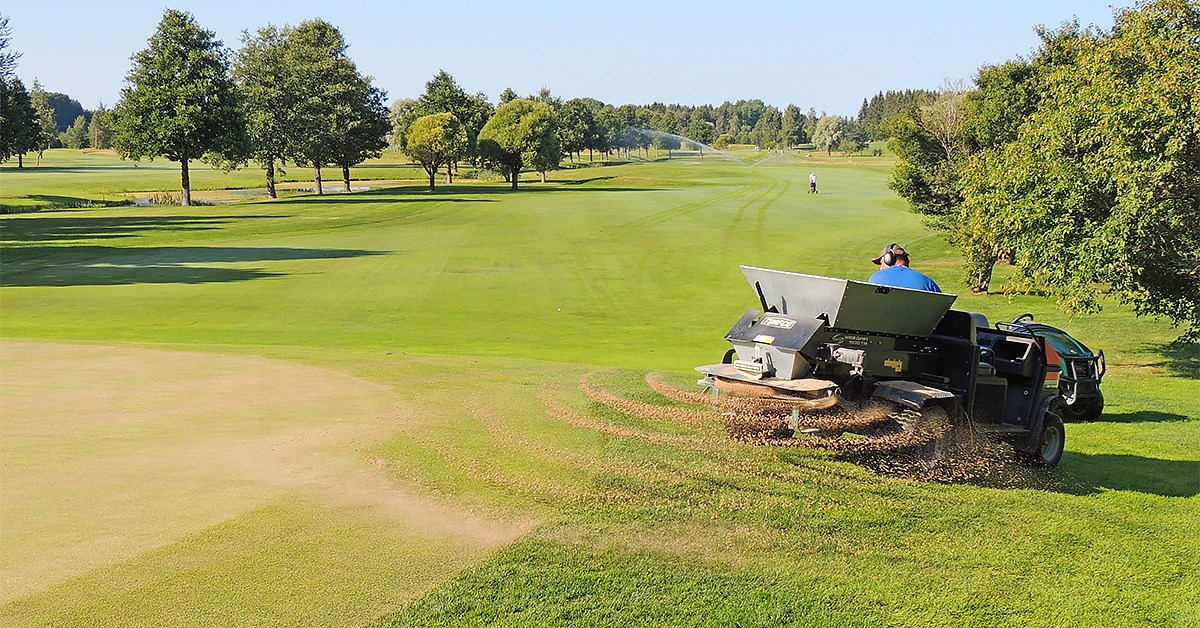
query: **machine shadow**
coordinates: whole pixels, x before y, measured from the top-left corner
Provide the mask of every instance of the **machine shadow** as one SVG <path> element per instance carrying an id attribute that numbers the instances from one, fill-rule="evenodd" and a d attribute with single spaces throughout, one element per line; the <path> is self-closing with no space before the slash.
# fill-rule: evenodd
<path id="1" fill-rule="evenodd" d="M 180 283 L 189 284 L 242 281 L 283 276 L 287 273 L 255 269 L 213 267 L 205 264 L 217 264 L 298 260 L 339 259 L 387 254 L 387 252 L 349 249 L 321 249 L 274 247 L 202 247 L 198 246 L 164 247 L 49 246 L 20 248 L 5 254 L 5 271 L 0 276 L 0 287 L 85 286 Z"/>
<path id="2" fill-rule="evenodd" d="M 1143 410 L 1134 412 L 1118 413 L 1105 412 L 1099 417 L 1091 421 L 1072 421 L 1072 423 L 1152 423 L 1181 422 L 1192 420 L 1186 415 L 1149 410 Z"/>
<path id="3" fill-rule="evenodd" d="M 1169 497 L 1193 497 L 1200 494 L 1200 461 L 1188 460 L 1170 460 L 1120 454 L 1087 454 L 1072 452 L 1065 452 L 1058 468 L 1065 477 L 1059 479 L 1058 486 L 1046 487 L 1057 492 L 1080 495 L 1088 495 L 1110 490 L 1130 491 Z"/>

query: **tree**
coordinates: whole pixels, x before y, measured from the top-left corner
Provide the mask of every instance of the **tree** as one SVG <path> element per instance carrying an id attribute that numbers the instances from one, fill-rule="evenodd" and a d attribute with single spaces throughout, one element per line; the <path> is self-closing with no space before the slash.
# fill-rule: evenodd
<path id="1" fill-rule="evenodd" d="M 499 101 L 501 105 L 506 104 L 518 98 L 518 94 L 510 87 L 506 87 L 499 96 Z"/>
<path id="2" fill-rule="evenodd" d="M 14 77 L 10 80 L 0 80 L 0 161 L 6 161 L 15 155 L 18 159 L 18 168 L 23 168 L 23 154 L 31 150 L 36 150 L 41 140 L 41 128 L 37 113 L 33 106 L 30 96 L 20 79 Z"/>
<path id="3" fill-rule="evenodd" d="M 1033 64 L 1043 67 L 1036 86 L 1041 93 L 1035 110 L 1023 121 L 1014 140 L 980 152 L 962 169 L 964 198 L 954 239 L 968 257 L 968 273 L 986 267 L 988 250 L 1002 245 L 1016 249 L 1010 291 L 1043 290 L 1069 311 L 1086 312 L 1098 310 L 1100 295 L 1107 293 L 1128 304 L 1140 315 L 1162 316 L 1186 327 L 1184 338 L 1200 339 L 1200 152 L 1200 45 L 1200 6 L 1187 0 L 1153 0 L 1119 13 L 1110 34 L 1082 33 L 1072 26 L 1044 37 L 1049 41 Z"/>
<path id="4" fill-rule="evenodd" d="M 518 98 L 498 107 L 480 133 L 480 151 L 485 161 L 501 171 L 509 181 L 513 190 L 517 190 L 520 172 L 527 166 L 538 168 L 546 167 L 550 159 L 557 159 L 561 152 L 557 134 L 557 126 L 552 107 L 546 103 Z"/>
<path id="5" fill-rule="evenodd" d="M 703 112 L 697 109 L 691 115 L 687 132 L 687 137 L 697 143 L 699 151 L 700 157 L 703 158 L 703 147 L 713 141 L 713 124 L 704 116 Z"/>
<path id="6" fill-rule="evenodd" d="M 78 101 L 65 94 L 56 92 L 46 92 L 48 102 L 54 113 L 54 120 L 57 132 L 65 131 L 74 121 L 78 116 L 83 115 L 85 119 L 90 118 L 90 112 L 86 111 Z"/>
<path id="7" fill-rule="evenodd" d="M 242 105 L 235 85 L 230 76 L 228 53 L 212 31 L 202 28 L 190 13 L 167 9 L 147 48 L 135 54 L 120 102 L 114 110 L 115 135 L 114 145 L 123 158 L 162 157 L 181 163 L 181 204 L 187 206 L 191 204 L 189 163 L 211 152 L 235 162 L 245 147 L 245 124 Z"/>
<path id="8" fill-rule="evenodd" d="M 559 139 L 563 152 L 571 156 L 572 161 L 575 156 L 587 147 L 588 134 L 589 130 L 594 123 L 594 117 L 591 110 L 583 100 L 573 99 L 563 104 L 558 113 L 559 125 Z"/>
<path id="9" fill-rule="evenodd" d="M 416 99 L 408 98 L 399 98 L 393 102 L 389 110 L 389 120 L 391 124 L 390 145 L 396 148 L 403 149 L 406 142 L 405 134 L 410 121 L 416 119 L 416 117 L 409 118 L 416 104 Z"/>
<path id="10" fill-rule="evenodd" d="M 751 138 L 756 147 L 760 149 L 773 147 L 780 142 L 780 138 L 782 123 L 782 115 L 775 107 L 766 107 L 759 117 L 751 133 Z"/>
<path id="11" fill-rule="evenodd" d="M 847 153 L 861 153 L 869 144 L 869 140 L 868 133 L 864 126 L 856 122 L 850 122 L 845 125 L 843 135 L 838 145 L 838 149 Z"/>
<path id="12" fill-rule="evenodd" d="M 292 116 L 296 139 L 288 144 L 288 154 L 296 163 L 313 168 L 315 193 L 323 194 L 321 169 L 334 162 L 342 146 L 343 136 L 348 130 L 347 123 L 354 118 L 353 113 L 367 93 L 362 87 L 366 81 L 346 54 L 347 44 L 337 28 L 321 19 L 311 19 L 303 22 L 287 35 L 285 62 L 293 71 L 294 89 L 298 97 Z"/>
<path id="13" fill-rule="evenodd" d="M 680 149 L 681 145 L 680 137 L 678 135 L 678 120 L 675 115 L 668 111 L 663 111 L 656 118 L 653 125 L 655 129 L 662 132 L 654 137 L 654 143 L 656 150 L 663 149 L 668 150 L 668 159 L 673 158 L 673 151 Z"/>
<path id="14" fill-rule="evenodd" d="M 71 125 L 60 136 L 60 140 L 64 147 L 68 148 L 77 149 L 87 148 L 90 144 L 89 140 L 88 125 L 85 116 L 79 115 Z"/>
<path id="15" fill-rule="evenodd" d="M 405 153 L 422 165 L 428 175 L 430 192 L 435 191 L 435 178 L 440 167 L 462 158 L 468 148 L 469 144 L 466 132 L 462 125 L 452 113 L 444 112 L 427 115 L 417 119 L 409 128 L 406 138 Z"/>
<path id="16" fill-rule="evenodd" d="M 426 83 L 426 91 L 416 100 L 399 121 L 397 134 L 402 139 L 408 128 L 417 118 L 430 114 L 448 112 L 454 114 L 467 132 L 469 144 L 465 157 L 473 158 L 477 156 L 478 135 L 491 113 L 492 108 L 483 94 L 469 95 L 446 70 L 440 70 L 431 80 Z"/>
<path id="17" fill-rule="evenodd" d="M 276 163 L 289 153 L 292 146 L 296 143 L 297 124 L 293 118 L 297 107 L 296 101 L 301 95 L 296 88 L 295 68 L 288 65 L 287 39 L 291 29 L 268 25 L 253 34 L 243 32 L 242 43 L 233 68 L 233 75 L 244 98 L 251 157 L 264 167 L 267 192 L 270 198 L 277 198 L 276 181 Z"/>
<path id="18" fill-rule="evenodd" d="M 113 135 L 114 131 L 112 125 L 111 112 L 101 103 L 96 111 L 93 112 L 92 117 L 88 125 L 89 135 L 89 141 L 92 148 L 99 150 L 106 150 L 111 148 Z"/>
<path id="19" fill-rule="evenodd" d="M 782 143 L 788 148 L 802 144 L 807 142 L 808 138 L 805 132 L 805 118 L 797 106 L 788 104 L 783 113 L 780 132 Z"/>
<path id="20" fill-rule="evenodd" d="M 44 151 L 58 144 L 59 131 L 54 119 L 54 111 L 47 94 L 35 78 L 30 97 L 35 114 L 36 125 L 31 129 L 31 136 L 33 144 L 33 149 L 38 155 L 37 165 L 40 166 Z"/>
<path id="21" fill-rule="evenodd" d="M 10 46 L 12 34 L 8 16 L 0 15 L 0 81 L 8 81 L 13 75 L 17 66 L 17 61 L 23 55 L 15 50 L 10 50 Z"/>
<path id="22" fill-rule="evenodd" d="M 843 117 L 836 115 L 827 115 L 821 117 L 817 122 L 811 138 L 818 149 L 826 151 L 828 155 L 832 155 L 832 150 L 840 144 L 847 124 Z"/>
<path id="23" fill-rule="evenodd" d="M 362 77 L 354 87 L 356 91 L 346 99 L 344 105 L 335 110 L 335 128 L 342 129 L 344 133 L 335 140 L 332 155 L 332 162 L 342 168 L 344 192 L 351 192 L 350 168 L 369 158 L 379 157 L 387 144 L 387 136 L 390 126 L 388 119 L 388 110 L 384 102 L 386 98 L 385 92 L 371 85 L 370 77 Z"/>

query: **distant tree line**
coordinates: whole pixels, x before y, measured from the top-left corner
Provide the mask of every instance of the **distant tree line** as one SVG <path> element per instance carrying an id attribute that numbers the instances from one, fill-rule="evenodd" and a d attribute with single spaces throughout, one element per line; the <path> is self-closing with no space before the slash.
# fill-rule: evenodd
<path id="1" fill-rule="evenodd" d="M 43 91 L 37 84 L 27 99 L 33 112 L 22 109 L 24 123 L 8 125 L 17 137 L 6 141 L 4 158 L 53 147 L 113 149 L 129 159 L 163 157 L 181 164 L 182 203 L 190 203 L 189 165 L 198 159 L 223 168 L 237 168 L 253 160 L 264 169 L 268 195 L 276 197 L 276 178 L 288 164 L 312 168 L 315 192 L 322 193 L 321 168 L 339 166 L 346 191 L 350 186 L 349 169 L 389 146 L 402 151 L 425 169 L 431 190 L 442 171 L 450 183 L 462 163 L 499 172 L 515 189 L 522 172 L 538 172 L 542 180 L 565 160 L 623 157 L 672 154 L 683 147 L 721 150 L 732 144 L 749 144 L 761 149 L 780 149 L 810 144 L 826 153 L 863 151 L 871 132 L 857 121 L 788 105 L 782 110 L 756 99 L 697 106 L 659 103 L 615 106 L 588 97 L 563 101 L 545 89 L 523 98 L 507 88 L 494 106 L 483 93 L 468 94 L 447 71 L 438 71 L 420 97 L 397 99 L 389 109 L 384 106 L 385 93 L 360 74 L 346 53 L 347 45 L 339 30 L 321 19 L 308 20 L 295 27 L 271 25 L 243 35 L 239 51 L 230 51 L 188 13 L 168 9 L 146 48 L 136 54 L 116 107 L 88 112 L 67 96 Z M 18 92 L 16 78 L 6 81 L 5 94 Z"/>
<path id="2" fill-rule="evenodd" d="M 885 139 L 879 130 L 883 120 L 889 117 L 900 115 L 912 116 L 920 106 L 937 96 L 938 92 L 921 89 L 908 89 L 908 90 L 880 92 L 868 99 L 864 99 L 857 116 L 857 122 L 861 127 L 866 136 L 871 140 Z"/>
<path id="3" fill-rule="evenodd" d="M 1005 260 L 1014 266 L 1006 291 L 1048 293 L 1067 311 L 1084 312 L 1099 310 L 1099 298 L 1107 293 L 1132 306 L 1138 314 L 1162 316 L 1187 327 L 1184 338 L 1200 339 L 1200 71 L 1200 6 L 1192 0 L 1149 0 L 1117 13 L 1113 30 L 1104 32 L 1070 23 L 1058 30 L 1038 29 L 1042 44 L 1032 57 L 980 68 L 972 89 L 946 89 L 882 120 L 880 127 L 899 157 L 890 186 L 958 246 L 965 257 L 965 280 L 974 291 L 989 291 L 995 264 Z"/>

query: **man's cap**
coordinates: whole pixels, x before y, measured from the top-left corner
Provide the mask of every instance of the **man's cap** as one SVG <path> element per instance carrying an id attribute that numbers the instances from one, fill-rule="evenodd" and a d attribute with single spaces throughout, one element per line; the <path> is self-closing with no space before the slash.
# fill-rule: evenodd
<path id="1" fill-rule="evenodd" d="M 893 243 L 884 248 L 877 257 L 871 260 L 873 264 L 880 264 L 882 259 L 889 249 L 892 251 L 894 257 L 898 259 L 901 258 L 907 258 L 908 255 L 905 249 L 900 245 Z"/>

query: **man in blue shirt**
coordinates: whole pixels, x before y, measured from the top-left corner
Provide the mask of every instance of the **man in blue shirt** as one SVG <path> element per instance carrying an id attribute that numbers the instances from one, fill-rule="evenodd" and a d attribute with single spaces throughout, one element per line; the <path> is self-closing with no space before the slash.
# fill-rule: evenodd
<path id="1" fill-rule="evenodd" d="M 872 260 L 872 263 L 880 265 L 880 270 L 871 275 L 868 282 L 873 284 L 935 292 L 941 292 L 940 288 L 930 277 L 909 267 L 909 256 L 905 249 L 897 244 L 892 243 L 882 251 L 880 255 Z"/>

